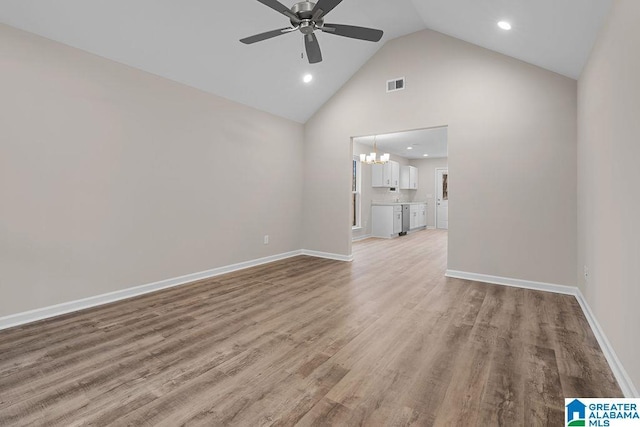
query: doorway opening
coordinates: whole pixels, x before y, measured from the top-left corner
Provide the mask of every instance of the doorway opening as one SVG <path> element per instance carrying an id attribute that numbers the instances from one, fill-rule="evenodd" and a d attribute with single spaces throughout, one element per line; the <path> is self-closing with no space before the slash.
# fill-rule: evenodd
<path id="1" fill-rule="evenodd" d="M 448 210 L 448 126 L 433 127 L 382 134 L 360 136 L 352 138 L 352 186 L 351 209 L 352 241 L 364 240 L 371 237 L 394 238 L 427 229 L 448 229 L 448 217 L 442 210 L 444 199 Z M 390 160 L 384 164 L 367 162 L 366 157 L 373 158 L 373 152 L 378 160 L 388 152 Z M 439 170 L 447 171 L 443 190 L 434 178 Z M 438 217 L 447 223 L 438 223 L 436 217 L 437 207 L 441 207 Z"/>

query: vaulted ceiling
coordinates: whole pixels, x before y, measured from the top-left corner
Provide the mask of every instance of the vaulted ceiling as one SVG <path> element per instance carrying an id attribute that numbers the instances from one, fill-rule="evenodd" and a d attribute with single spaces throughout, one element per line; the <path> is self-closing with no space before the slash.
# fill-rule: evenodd
<path id="1" fill-rule="evenodd" d="M 304 49 L 302 35 L 296 32 L 251 45 L 243 45 L 238 40 L 246 36 L 288 26 L 288 19 L 254 0 L 192 0 L 188 1 L 150 0 L 61 0 L 46 2 L 39 0 L 3 0 L 0 4 L 0 22 L 200 89 L 299 122 L 305 122 L 388 40 L 423 29 L 429 28 L 514 57 L 573 78 L 579 76 L 612 0 L 347 0 L 338 5 L 327 17 L 326 22 L 380 28 L 386 33 L 380 43 L 371 43 L 322 33 L 318 35 L 324 58 L 323 62 L 311 65 L 300 56 Z M 508 20 L 514 26 L 511 31 L 500 30 L 495 24 L 500 20 Z M 303 83 L 302 76 L 309 73 L 315 77 L 310 84 Z M 295 0 L 282 0 L 286 6 L 292 6 Z"/>

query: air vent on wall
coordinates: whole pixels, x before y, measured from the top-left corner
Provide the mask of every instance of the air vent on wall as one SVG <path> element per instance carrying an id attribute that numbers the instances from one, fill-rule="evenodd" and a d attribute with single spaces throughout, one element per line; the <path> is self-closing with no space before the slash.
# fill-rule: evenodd
<path id="1" fill-rule="evenodd" d="M 387 82 L 387 92 L 402 90 L 405 88 L 405 79 L 406 78 L 402 77 L 400 78 L 389 80 Z"/>

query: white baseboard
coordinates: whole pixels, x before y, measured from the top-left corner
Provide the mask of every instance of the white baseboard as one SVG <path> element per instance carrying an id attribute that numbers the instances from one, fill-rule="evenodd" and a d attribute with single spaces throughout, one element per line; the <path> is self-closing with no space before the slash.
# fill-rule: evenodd
<path id="1" fill-rule="evenodd" d="M 352 242 L 355 242 L 371 238 L 372 236 L 371 234 L 367 234 L 367 235 L 360 236 L 352 238 Z"/>
<path id="2" fill-rule="evenodd" d="M 323 252 L 304 249 L 301 252 L 302 255 L 306 255 L 315 257 L 328 259 L 346 262 L 353 262 L 353 255 L 343 255 Z"/>
<path id="3" fill-rule="evenodd" d="M 640 394 L 627 373 L 597 320 L 594 315 L 591 309 L 579 288 L 576 288 L 576 298 L 581 307 L 584 314 L 602 350 L 625 397 L 632 398 L 640 398 Z"/>
<path id="4" fill-rule="evenodd" d="M 354 257 L 307 250 L 298 250 L 247 261 L 217 268 L 201 272 L 193 273 L 178 277 L 164 280 L 77 300 L 1 317 L 0 318 L 0 330 L 21 325 L 86 309 L 165 289 L 170 288 L 236 271 L 301 255 L 332 259 L 342 261 L 352 261 Z"/>
<path id="5" fill-rule="evenodd" d="M 99 295 L 46 307 L 6 316 L 0 318 L 0 330 L 81 310 L 145 294 L 228 273 L 300 255 L 303 251 L 297 250 L 290 252 L 284 253 L 248 261 L 221 267 L 201 272 L 193 273 L 178 277 Z"/>
<path id="6" fill-rule="evenodd" d="M 427 226 L 427 229 L 431 230 L 435 230 L 437 228 L 434 226 Z"/>
<path id="7" fill-rule="evenodd" d="M 82 299 L 11 315 L 0 318 L 0 330 L 105 304 L 137 296 L 236 271 L 300 255 L 304 255 L 347 262 L 353 261 L 353 256 L 342 255 L 309 250 L 297 250 L 195 273 Z M 449 277 L 522 288 L 572 295 L 576 297 L 621 389 L 626 397 L 640 397 L 637 390 L 603 331 L 584 297 L 578 288 L 574 287 L 473 273 L 451 270 L 447 270 L 445 275 Z"/>
<path id="8" fill-rule="evenodd" d="M 418 227 L 407 231 L 407 234 L 411 234 L 417 232 L 423 231 L 428 229 L 428 227 L 426 226 L 421 226 L 423 227 Z"/>
<path id="9" fill-rule="evenodd" d="M 501 285 L 549 292 L 570 295 L 574 296 L 580 305 L 585 316 L 622 391 L 625 397 L 632 398 L 636 398 L 640 397 L 636 388 L 616 354 L 613 348 L 599 324 L 586 300 L 581 292 L 577 287 L 538 282 L 473 273 L 451 270 L 447 270 L 445 276 L 448 277 Z"/>
<path id="10" fill-rule="evenodd" d="M 517 279 L 494 276 L 489 275 L 451 270 L 447 270 L 445 276 L 448 277 L 501 285 L 530 289 L 570 295 L 576 295 L 577 288 L 568 286 L 539 282 Z"/>

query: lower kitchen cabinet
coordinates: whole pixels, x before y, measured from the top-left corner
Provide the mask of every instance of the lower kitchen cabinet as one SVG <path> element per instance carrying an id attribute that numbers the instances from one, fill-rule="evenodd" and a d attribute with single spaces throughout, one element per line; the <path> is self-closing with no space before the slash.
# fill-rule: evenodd
<path id="1" fill-rule="evenodd" d="M 410 208 L 410 224 L 409 228 L 410 230 L 414 229 L 418 227 L 418 219 L 417 215 L 418 211 L 418 205 L 411 205 Z"/>
<path id="2" fill-rule="evenodd" d="M 387 205 L 373 205 L 371 219 L 372 229 L 371 233 L 373 237 L 377 237 L 388 238 L 397 237 L 402 230 L 403 220 L 401 204 L 391 204 Z M 411 203 L 409 210 L 409 230 L 415 230 L 426 226 L 426 203 Z"/>
<path id="3" fill-rule="evenodd" d="M 412 204 L 410 207 L 410 225 L 409 229 L 411 230 L 419 228 L 426 227 L 426 204 Z"/>
<path id="4" fill-rule="evenodd" d="M 425 204 L 420 204 L 419 207 L 418 215 L 419 221 L 419 227 L 426 227 L 427 225 L 427 219 L 426 215 L 427 209 L 427 205 Z"/>
<path id="5" fill-rule="evenodd" d="M 389 238 L 397 236 L 402 230 L 402 205 L 374 205 L 372 208 L 371 222 L 372 226 L 372 236 L 377 237 Z"/>
<path id="6" fill-rule="evenodd" d="M 393 206 L 394 209 L 393 214 L 393 234 L 397 234 L 401 232 L 402 230 L 402 206 Z"/>

